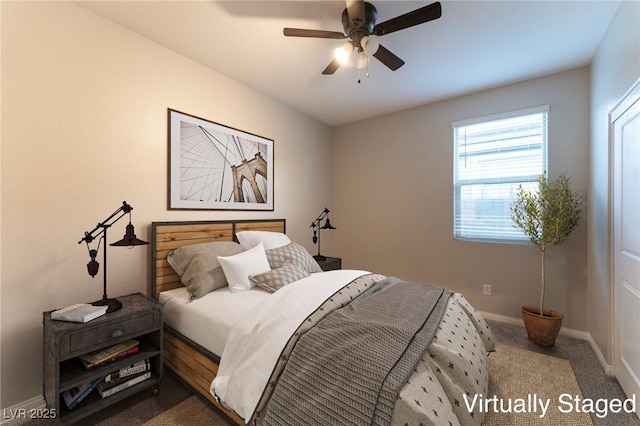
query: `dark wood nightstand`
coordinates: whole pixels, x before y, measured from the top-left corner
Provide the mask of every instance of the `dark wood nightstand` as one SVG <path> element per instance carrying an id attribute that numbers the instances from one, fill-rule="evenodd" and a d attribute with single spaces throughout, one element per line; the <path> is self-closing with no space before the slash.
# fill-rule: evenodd
<path id="1" fill-rule="evenodd" d="M 323 271 L 337 270 L 341 269 L 341 258 L 329 257 L 325 257 L 325 259 L 319 259 L 321 260 L 316 259 L 317 262 Z"/>
<path id="2" fill-rule="evenodd" d="M 163 373 L 162 354 L 162 311 L 159 303 L 139 293 L 117 298 L 123 305 L 122 309 L 102 316 L 86 323 L 79 323 L 51 320 L 51 312 L 43 312 L 44 346 L 44 373 L 43 392 L 48 409 L 53 411 L 58 419 L 65 423 L 74 422 L 126 398 L 131 395 L 152 386 L 156 387 Z M 68 409 L 63 397 L 64 392 L 115 372 L 136 362 L 148 359 L 150 363 L 150 378 L 103 399 L 95 389 L 72 410 Z M 139 341 L 138 352 L 123 359 L 89 370 L 85 368 L 78 356 L 122 342 L 131 339 Z"/>

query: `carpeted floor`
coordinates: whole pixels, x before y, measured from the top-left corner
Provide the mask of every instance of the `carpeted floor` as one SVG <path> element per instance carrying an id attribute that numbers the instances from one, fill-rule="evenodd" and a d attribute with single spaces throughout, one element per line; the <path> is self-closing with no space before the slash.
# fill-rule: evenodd
<path id="1" fill-rule="evenodd" d="M 555 346 L 550 348 L 541 347 L 529 341 L 524 327 L 493 321 L 488 322 L 497 341 L 515 347 L 567 360 L 570 362 L 584 398 L 590 398 L 594 400 L 602 398 L 609 400 L 616 398 L 625 399 L 626 397 L 616 379 L 608 376 L 604 372 L 596 355 L 588 342 L 583 340 L 562 335 L 558 336 Z M 610 412 L 606 417 L 591 416 L 595 426 L 622 426 L 633 425 L 640 426 L 640 420 L 635 414 L 615 413 Z M 553 377 L 552 371 L 549 371 L 549 377 Z"/>
<path id="2" fill-rule="evenodd" d="M 193 426 L 202 424 L 217 426 L 232 425 L 212 409 L 207 420 L 190 420 L 186 418 L 188 412 L 192 410 L 193 405 L 205 404 L 198 397 L 190 398 L 191 392 L 170 374 L 165 374 L 160 383 L 160 393 L 155 397 L 150 389 L 85 419 L 76 424 L 86 426 L 119 426 L 124 424 L 132 426 L 154 426 L 175 425 Z M 584 398 L 624 399 L 625 396 L 616 380 L 605 375 L 596 356 L 588 342 L 565 336 L 559 336 L 553 348 L 543 348 L 528 341 L 523 327 L 492 321 L 488 321 L 497 341 L 512 347 L 539 353 L 557 359 L 544 363 L 543 370 L 535 374 L 541 380 L 556 380 L 556 368 L 553 361 L 569 362 L 580 390 Z M 597 426 L 609 426 L 640 425 L 640 421 L 635 414 L 619 413 L 609 413 L 606 417 L 591 416 L 592 423 Z M 567 423 L 542 423 L 535 420 L 528 421 L 522 418 L 508 420 L 507 424 L 488 415 L 487 420 L 492 425 L 512 424 L 517 426 L 524 425 L 550 424 L 561 425 Z M 34 421 L 9 421 L 2 426 L 35 426 L 50 425 L 50 422 Z M 519 393 L 535 393 L 536 384 L 529 381 L 523 381 L 520 390 L 513 391 Z M 179 421 L 165 417 L 170 407 L 175 407 L 172 413 L 178 413 Z M 526 351 L 523 359 L 523 354 L 515 354 L 521 357 L 522 371 L 526 371 Z M 503 352 L 510 350 L 506 348 Z"/>
<path id="3" fill-rule="evenodd" d="M 226 419 L 215 411 L 211 409 L 209 404 L 197 396 L 192 396 L 171 409 L 148 421 L 142 426 L 191 426 L 196 425 L 219 426 L 225 426 L 232 424 Z"/>
<path id="4" fill-rule="evenodd" d="M 593 424 L 588 413 L 566 410 L 566 413 L 561 412 L 558 401 L 563 394 L 572 395 L 579 398 L 583 396 L 569 361 L 547 355 L 536 353 L 497 342 L 495 352 L 489 355 L 489 391 L 487 397 L 489 401 L 483 424 L 488 426 L 529 425 L 546 425 L 587 426 Z M 538 374 L 539 371 L 553 371 L 553 375 Z"/>

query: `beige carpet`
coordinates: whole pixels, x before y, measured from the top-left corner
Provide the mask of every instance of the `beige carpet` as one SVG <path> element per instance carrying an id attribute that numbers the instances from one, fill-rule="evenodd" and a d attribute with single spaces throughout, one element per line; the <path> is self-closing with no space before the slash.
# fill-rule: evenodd
<path id="1" fill-rule="evenodd" d="M 511 400 L 515 409 L 516 403 L 528 402 L 533 395 L 544 401 L 550 400 L 545 416 L 540 419 L 541 409 L 538 405 L 537 412 L 527 413 L 502 413 L 493 411 L 494 404 L 490 403 L 483 425 L 491 426 L 514 425 L 550 425 L 585 426 L 593 424 L 589 415 L 584 413 L 563 413 L 558 410 L 560 394 L 567 394 L 583 398 L 569 361 L 516 348 L 498 343 L 496 351 L 489 356 L 490 379 L 489 392 L 482 397 L 492 400 L 494 395 L 503 400 L 503 407 L 507 407 L 506 403 Z M 147 422 L 142 426 L 188 426 L 201 425 L 224 426 L 231 424 L 198 397 L 193 396 Z M 525 405 L 518 405 L 527 409 L 533 406 Z"/>
<path id="2" fill-rule="evenodd" d="M 145 423 L 141 426 L 195 426 L 199 425 L 216 426 L 225 426 L 234 424 L 224 418 L 200 398 L 196 396 L 192 396 L 187 399 Z"/>
<path id="3" fill-rule="evenodd" d="M 497 344 L 496 351 L 489 356 L 490 379 L 489 388 L 489 399 L 496 395 L 507 403 L 510 398 L 514 403 L 519 398 L 522 402 L 527 401 L 521 407 L 529 408 L 530 396 L 535 396 L 540 400 L 545 401 L 549 400 L 548 408 L 544 417 L 540 417 L 542 410 L 538 407 L 537 412 L 504 413 L 489 411 L 483 424 L 488 425 L 555 425 L 580 426 L 593 425 L 590 415 L 586 413 L 576 413 L 574 399 L 577 395 L 582 400 L 582 395 L 572 368 L 570 362 L 566 360 L 512 347 L 504 344 Z M 571 397 L 563 397 L 562 401 L 570 401 L 571 405 L 559 403 L 562 394 L 567 394 Z M 563 413 L 560 408 L 569 412 Z"/>

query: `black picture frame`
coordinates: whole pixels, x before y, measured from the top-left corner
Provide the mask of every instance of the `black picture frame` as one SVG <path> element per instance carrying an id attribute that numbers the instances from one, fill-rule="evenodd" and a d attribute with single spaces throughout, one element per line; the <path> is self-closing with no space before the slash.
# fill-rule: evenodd
<path id="1" fill-rule="evenodd" d="M 168 108 L 169 139 L 168 209 L 237 210 L 274 211 L 274 141 L 270 139 Z"/>

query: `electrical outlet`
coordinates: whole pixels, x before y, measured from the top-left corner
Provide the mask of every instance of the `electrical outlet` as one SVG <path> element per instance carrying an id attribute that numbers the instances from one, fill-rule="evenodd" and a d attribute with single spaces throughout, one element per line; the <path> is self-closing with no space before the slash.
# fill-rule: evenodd
<path id="1" fill-rule="evenodd" d="M 492 294 L 492 289 L 490 284 L 483 284 L 483 294 L 489 296 Z"/>

